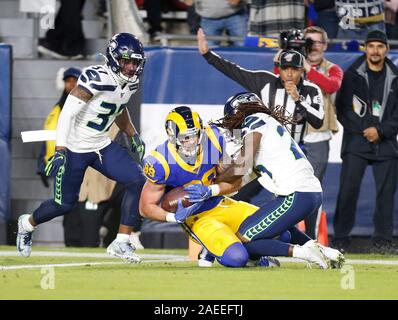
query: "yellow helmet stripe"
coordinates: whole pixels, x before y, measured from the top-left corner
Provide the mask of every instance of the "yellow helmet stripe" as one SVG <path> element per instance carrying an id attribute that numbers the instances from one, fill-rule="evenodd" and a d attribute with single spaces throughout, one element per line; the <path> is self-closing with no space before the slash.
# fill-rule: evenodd
<path id="1" fill-rule="evenodd" d="M 195 128 L 198 128 L 200 130 L 202 129 L 200 123 L 200 117 L 198 113 L 193 111 L 192 112 L 192 116 Z"/>
<path id="2" fill-rule="evenodd" d="M 170 169 L 169 165 L 163 155 L 157 151 L 155 151 L 155 150 L 151 152 L 151 155 L 159 161 L 163 168 L 165 172 L 165 180 L 167 181 L 168 178 L 170 173 Z"/>
<path id="3" fill-rule="evenodd" d="M 220 144 L 216 136 L 211 127 L 205 127 L 206 133 L 210 140 L 220 153 L 222 152 L 222 149 Z"/>
<path id="4" fill-rule="evenodd" d="M 178 128 L 180 133 L 185 133 L 187 129 L 187 127 L 186 123 L 184 119 L 179 113 L 175 112 L 170 112 L 172 113 L 169 113 L 166 119 L 166 121 L 168 121 L 170 120 L 176 123 L 177 127 Z"/>

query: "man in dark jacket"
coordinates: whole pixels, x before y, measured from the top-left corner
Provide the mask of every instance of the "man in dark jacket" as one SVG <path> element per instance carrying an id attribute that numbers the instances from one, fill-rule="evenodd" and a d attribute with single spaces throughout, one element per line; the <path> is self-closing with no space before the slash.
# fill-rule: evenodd
<path id="1" fill-rule="evenodd" d="M 334 224 L 334 245 L 344 250 L 349 244 L 349 235 L 355 223 L 355 212 L 360 189 L 361 181 L 367 166 L 372 164 L 376 187 L 376 207 L 374 215 L 374 229 L 373 239 L 374 251 L 382 253 L 397 253 L 392 243 L 394 195 L 396 189 L 398 146 L 397 142 L 398 124 L 398 69 L 386 56 L 388 49 L 387 37 L 382 31 L 370 31 L 366 37 L 365 55 L 361 57 L 345 72 L 341 89 L 337 96 L 336 103 L 338 119 L 344 128 L 341 156 L 343 161 Z"/>

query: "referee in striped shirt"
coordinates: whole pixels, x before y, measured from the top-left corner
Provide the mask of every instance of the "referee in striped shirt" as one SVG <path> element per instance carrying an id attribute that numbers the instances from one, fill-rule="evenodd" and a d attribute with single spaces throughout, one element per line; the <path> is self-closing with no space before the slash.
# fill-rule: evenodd
<path id="1" fill-rule="evenodd" d="M 198 35 L 198 47 L 200 52 L 207 61 L 207 62 L 233 80 L 238 83 L 248 91 L 256 93 L 263 101 L 267 105 L 271 107 L 278 106 L 282 106 L 285 111 L 285 115 L 295 118 L 296 124 L 290 125 L 289 129 L 294 140 L 302 147 L 307 123 L 316 129 L 322 126 L 324 117 L 323 98 L 320 88 L 316 85 L 302 78 L 304 71 L 304 58 L 299 52 L 292 50 L 283 51 L 280 56 L 280 76 L 264 70 L 255 71 L 247 70 L 223 58 L 217 54 L 209 50 L 208 44 L 203 30 L 199 28 Z"/>

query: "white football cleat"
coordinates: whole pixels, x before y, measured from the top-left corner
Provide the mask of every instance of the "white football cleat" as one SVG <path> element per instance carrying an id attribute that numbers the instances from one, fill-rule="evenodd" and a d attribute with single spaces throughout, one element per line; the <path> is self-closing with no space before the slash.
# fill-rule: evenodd
<path id="1" fill-rule="evenodd" d="M 119 241 L 115 239 L 108 247 L 107 249 L 107 253 L 125 260 L 126 261 L 132 263 L 139 263 L 141 262 L 141 258 L 133 251 L 135 251 L 135 247 L 129 242 Z"/>
<path id="2" fill-rule="evenodd" d="M 211 255 L 207 249 L 203 247 L 202 248 L 198 256 L 198 266 L 201 267 L 212 267 L 215 260 L 215 257 Z"/>
<path id="3" fill-rule="evenodd" d="M 335 249 L 321 245 L 322 244 L 317 243 L 321 251 L 330 261 L 331 267 L 334 268 L 341 269 L 345 262 L 345 258 L 343 254 L 339 251 Z"/>
<path id="4" fill-rule="evenodd" d="M 29 257 L 31 253 L 32 245 L 32 237 L 33 231 L 27 231 L 23 226 L 22 220 L 27 217 L 31 216 L 28 214 L 24 214 L 19 217 L 18 222 L 18 229 L 16 243 L 19 254 L 24 257 Z"/>
<path id="5" fill-rule="evenodd" d="M 310 240 L 303 245 L 301 246 L 304 250 L 305 255 L 304 259 L 310 263 L 317 265 L 322 269 L 328 269 L 330 264 L 330 262 L 328 258 L 323 254 L 318 244 L 315 240 Z"/>

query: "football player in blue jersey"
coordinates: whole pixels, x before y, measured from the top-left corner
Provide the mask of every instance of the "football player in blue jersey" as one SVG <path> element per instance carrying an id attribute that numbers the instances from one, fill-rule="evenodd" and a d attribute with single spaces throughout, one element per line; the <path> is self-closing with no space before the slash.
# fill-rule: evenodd
<path id="1" fill-rule="evenodd" d="M 224 109 L 224 117 L 214 124 L 225 129 L 235 136 L 237 131 L 241 134 L 242 146 L 235 162 L 217 177 L 216 183 L 240 181 L 249 168 L 253 168 L 259 176 L 259 181 L 262 186 L 274 194 L 275 198 L 264 205 L 242 222 L 237 233 L 249 253 L 254 255 L 291 256 L 311 261 L 317 264 L 322 268 L 327 268 L 330 261 L 335 267 L 340 267 L 344 261 L 344 256 L 337 250 L 323 246 L 310 238 L 295 227 L 297 223 L 313 212 L 317 212 L 322 200 L 322 189 L 318 180 L 314 175 L 313 169 L 301 150 L 285 129 L 284 124 L 291 120 L 284 117 L 278 108 L 271 109 L 266 107 L 255 93 L 246 92 L 237 94 L 228 100 Z M 208 198 L 209 191 L 203 186 L 194 185 L 190 187 L 189 194 L 191 201 L 201 201 Z M 286 231 L 290 232 L 292 238 L 290 242 L 299 246 L 286 243 L 274 238 Z"/>
<path id="2" fill-rule="evenodd" d="M 43 202 L 31 215 L 27 214 L 21 215 L 18 221 L 17 248 L 22 256 L 29 257 L 31 252 L 33 232 L 36 226 L 57 217 L 69 213 L 78 199 L 79 191 L 86 169 L 89 165 L 109 178 L 124 184 L 126 189 L 121 209 L 121 217 L 119 231 L 116 238 L 107 248 L 108 253 L 131 262 L 140 262 L 140 258 L 136 253 L 129 240 L 135 214 L 138 210 L 139 197 L 145 180 L 141 167 L 130 157 L 125 149 L 110 140 L 107 132 L 114 121 L 130 138 L 133 151 L 137 151 L 142 159 L 145 149 L 145 145 L 132 123 L 126 106 L 131 97 L 137 90 L 139 83 L 139 77 L 143 70 L 145 62 L 144 50 L 140 41 L 130 33 L 119 33 L 112 37 L 106 49 L 106 61 L 104 65 L 91 66 L 83 70 L 79 78 L 77 85 L 68 96 L 66 100 L 57 124 L 55 153 L 46 166 L 46 175 L 55 177 L 54 192 L 54 198 Z"/>
<path id="3" fill-rule="evenodd" d="M 241 227 L 259 208 L 245 202 L 236 201 L 221 195 L 227 195 L 239 189 L 241 185 L 241 178 L 236 179 L 232 182 L 227 181 L 214 183 L 221 166 L 226 162 L 225 143 L 224 138 L 217 126 L 212 125 L 204 127 L 198 114 L 185 105 L 171 110 L 166 119 L 166 129 L 168 136 L 168 140 L 159 146 L 144 159 L 144 170 L 147 180 L 142 192 L 140 202 L 140 213 L 145 217 L 159 221 L 178 222 L 194 241 L 202 245 L 212 258 L 216 258 L 222 265 L 230 267 L 243 267 L 248 263 L 249 255 L 245 243 L 251 241 L 257 243 L 257 239 L 246 239 L 239 234 Z M 189 193 L 191 201 L 196 203 L 186 208 L 179 201 L 176 213 L 166 212 L 159 204 L 163 195 L 168 189 L 184 186 Z M 322 254 L 309 247 L 294 246 L 286 244 L 291 252 L 280 254 L 285 256 L 292 255 L 293 247 L 297 247 L 294 256 L 320 265 L 324 262 Z M 273 236 L 275 241 L 290 241 L 290 233 L 285 230 Z M 266 255 L 264 250 L 259 254 L 253 250 L 250 255 L 251 258 L 259 259 Z M 275 253 L 268 247 L 269 253 Z M 325 262 L 322 267 L 327 267 Z"/>

